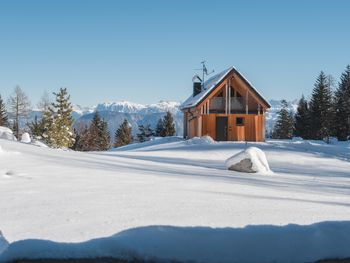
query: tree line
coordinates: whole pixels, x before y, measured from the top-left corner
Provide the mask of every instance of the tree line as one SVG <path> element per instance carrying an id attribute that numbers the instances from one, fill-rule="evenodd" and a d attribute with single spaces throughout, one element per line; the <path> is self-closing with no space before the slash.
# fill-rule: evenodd
<path id="1" fill-rule="evenodd" d="M 18 85 L 8 100 L 9 111 L 6 110 L 6 105 L 0 94 L 0 125 L 11 128 L 17 138 L 24 132 L 28 131 L 34 139 L 42 141 L 52 148 L 68 148 L 79 151 L 102 151 L 107 150 L 112 147 L 120 147 L 135 142 L 144 142 L 149 140 L 155 136 L 163 137 L 176 135 L 175 126 L 173 117 L 171 113 L 167 112 L 164 117 L 159 119 L 155 130 L 153 130 L 149 124 L 138 126 L 138 132 L 135 138 L 133 135 L 130 123 L 125 119 L 115 132 L 114 137 L 114 144 L 112 144 L 107 122 L 101 117 L 99 112 L 94 112 L 93 117 L 90 123 L 86 125 L 73 128 L 73 120 L 72 116 L 73 108 L 66 88 L 60 88 L 58 92 L 54 92 L 54 102 L 51 102 L 48 94 L 45 92 L 37 106 L 43 115 L 40 118 L 36 115 L 33 121 L 29 122 L 27 120 L 30 109 L 30 103 L 28 97 Z M 27 125 L 21 125 L 21 123 L 25 123 Z M 26 126 L 22 130 L 21 126 Z"/>
<path id="2" fill-rule="evenodd" d="M 326 75 L 322 70 L 317 78 L 309 102 L 303 95 L 299 101 L 295 116 L 288 109 L 288 103 L 284 100 L 281 101 L 281 109 L 278 113 L 278 116 L 272 134 L 272 138 L 281 139 L 289 139 L 294 136 L 306 139 L 312 139 L 329 141 L 331 137 L 335 137 L 340 141 L 344 141 L 349 139 L 350 131 L 350 64 L 341 75 L 338 83 L 336 87 L 334 79 L 331 75 Z"/>

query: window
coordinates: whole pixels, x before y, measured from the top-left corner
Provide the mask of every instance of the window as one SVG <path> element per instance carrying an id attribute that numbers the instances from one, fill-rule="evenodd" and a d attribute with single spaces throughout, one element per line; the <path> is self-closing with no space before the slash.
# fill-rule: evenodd
<path id="1" fill-rule="evenodd" d="M 242 117 L 237 117 L 236 120 L 236 125 L 239 126 L 244 126 L 244 118 Z"/>

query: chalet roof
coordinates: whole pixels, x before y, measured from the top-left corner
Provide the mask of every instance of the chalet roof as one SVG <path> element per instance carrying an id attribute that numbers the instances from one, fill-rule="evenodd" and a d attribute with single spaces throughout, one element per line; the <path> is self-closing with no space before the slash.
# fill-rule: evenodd
<path id="1" fill-rule="evenodd" d="M 228 75 L 232 72 L 236 73 L 248 86 L 251 90 L 256 95 L 269 107 L 270 107 L 270 105 L 263 97 L 240 72 L 233 67 L 231 67 L 213 76 L 204 82 L 204 87 L 202 91 L 198 94 L 195 96 L 191 95 L 188 99 L 183 102 L 180 107 L 182 109 L 191 108 L 196 106 L 202 102 L 212 91 L 216 89 L 217 86 L 221 84 L 221 83 L 226 77 Z"/>

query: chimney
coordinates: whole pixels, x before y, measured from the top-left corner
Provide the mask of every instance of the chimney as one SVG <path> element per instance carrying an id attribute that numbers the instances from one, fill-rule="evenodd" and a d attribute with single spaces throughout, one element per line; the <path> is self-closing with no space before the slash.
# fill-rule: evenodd
<path id="1" fill-rule="evenodd" d="M 201 92 L 202 84 L 199 82 L 193 82 L 193 97 L 200 93 Z"/>
<path id="2" fill-rule="evenodd" d="M 201 80 L 198 75 L 195 75 L 192 80 L 193 82 L 193 97 L 200 93 L 202 90 L 202 85 Z"/>

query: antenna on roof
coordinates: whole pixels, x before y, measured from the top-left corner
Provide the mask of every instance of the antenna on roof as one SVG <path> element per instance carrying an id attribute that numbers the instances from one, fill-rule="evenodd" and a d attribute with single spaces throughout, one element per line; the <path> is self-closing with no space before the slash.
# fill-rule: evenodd
<path id="1" fill-rule="evenodd" d="M 208 73 L 208 71 L 206 65 L 205 66 L 206 61 L 205 60 L 201 62 L 202 66 L 202 68 L 200 69 L 195 69 L 197 70 L 201 70 L 202 72 L 202 81 L 201 79 L 202 85 L 202 89 L 204 89 L 205 77 L 205 76 L 209 76 L 210 74 L 214 73 L 214 70 L 212 70 L 212 71 Z"/>

